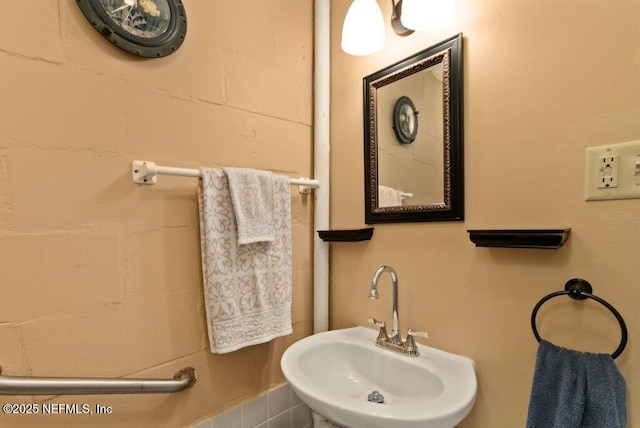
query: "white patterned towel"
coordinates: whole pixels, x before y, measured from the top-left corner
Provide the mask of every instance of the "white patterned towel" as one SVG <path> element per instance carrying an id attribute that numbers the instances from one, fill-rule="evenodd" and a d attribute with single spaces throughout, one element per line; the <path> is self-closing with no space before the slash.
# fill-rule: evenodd
<path id="1" fill-rule="evenodd" d="M 222 168 L 228 179 L 231 198 L 234 209 L 238 234 L 238 243 L 242 245 L 257 242 L 272 242 L 274 238 L 274 233 L 273 203 L 274 199 L 273 190 L 273 176 L 272 172 L 243 168 L 226 167 Z"/>
<path id="2" fill-rule="evenodd" d="M 378 206 L 381 207 L 398 206 L 402 206 L 402 192 L 387 186 L 379 185 L 378 188 L 379 203 Z"/>
<path id="3" fill-rule="evenodd" d="M 289 177 L 273 175 L 274 240 L 270 242 L 260 242 L 244 245 L 238 245 L 236 221 L 230 195 L 227 175 L 220 169 L 202 169 L 202 177 L 199 198 L 203 280 L 208 332 L 211 352 L 226 353 L 248 346 L 266 342 L 292 332 L 291 319 L 292 274 L 291 265 L 291 206 Z"/>

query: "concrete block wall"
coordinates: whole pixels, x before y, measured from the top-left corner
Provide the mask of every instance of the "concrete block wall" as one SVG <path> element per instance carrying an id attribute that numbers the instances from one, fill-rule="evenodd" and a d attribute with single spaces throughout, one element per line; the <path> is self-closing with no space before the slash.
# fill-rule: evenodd
<path id="1" fill-rule="evenodd" d="M 194 366 L 199 378 L 192 390 L 171 396 L 1 397 L 6 402 L 58 402 L 112 405 L 112 415 L 0 415 L 0 426 L 32 426 L 46 423 L 55 426 L 187 426 L 259 396 L 285 381 L 278 366 L 281 354 L 291 342 L 312 333 L 312 196 L 292 193 L 293 261 L 293 335 L 226 355 L 209 353 L 202 296 L 196 179 L 161 177 L 155 186 L 138 186 L 131 181 L 130 161 L 137 159 L 186 168 L 233 166 L 266 169 L 293 177 L 312 176 L 312 3 L 277 0 L 232 2 L 184 0 L 189 30 L 180 50 L 164 59 L 140 59 L 112 45 L 91 27 L 74 0 L 38 0 L 3 4 L 6 21 L 0 28 L 0 275 L 0 364 L 7 375 L 169 378 L 182 367 Z"/>

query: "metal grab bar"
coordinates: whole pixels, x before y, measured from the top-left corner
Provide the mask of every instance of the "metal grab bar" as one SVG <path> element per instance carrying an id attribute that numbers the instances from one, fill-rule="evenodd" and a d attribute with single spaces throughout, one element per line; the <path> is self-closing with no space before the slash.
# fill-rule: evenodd
<path id="1" fill-rule="evenodd" d="M 172 379 L 134 379 L 86 378 L 27 377 L 17 377 L 0 375 L 0 395 L 77 395 L 100 394 L 136 394 L 159 393 L 174 393 L 189 389 L 196 381 L 196 374 L 195 369 L 189 367 L 178 371 Z"/>

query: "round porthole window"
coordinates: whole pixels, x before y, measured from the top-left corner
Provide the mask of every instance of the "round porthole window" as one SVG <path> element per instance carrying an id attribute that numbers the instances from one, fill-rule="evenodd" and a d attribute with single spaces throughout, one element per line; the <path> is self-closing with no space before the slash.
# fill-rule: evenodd
<path id="1" fill-rule="evenodd" d="M 410 98 L 403 96 L 396 101 L 393 112 L 393 128 L 397 138 L 402 144 L 410 144 L 415 141 L 418 129 L 418 112 Z"/>

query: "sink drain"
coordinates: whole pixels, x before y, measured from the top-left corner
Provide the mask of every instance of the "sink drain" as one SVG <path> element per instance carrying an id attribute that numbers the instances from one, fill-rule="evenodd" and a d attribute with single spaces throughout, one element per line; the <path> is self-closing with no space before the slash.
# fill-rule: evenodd
<path id="1" fill-rule="evenodd" d="M 374 390 L 373 392 L 369 394 L 367 398 L 369 402 L 372 402 L 382 404 L 384 401 L 384 396 L 377 391 Z"/>

